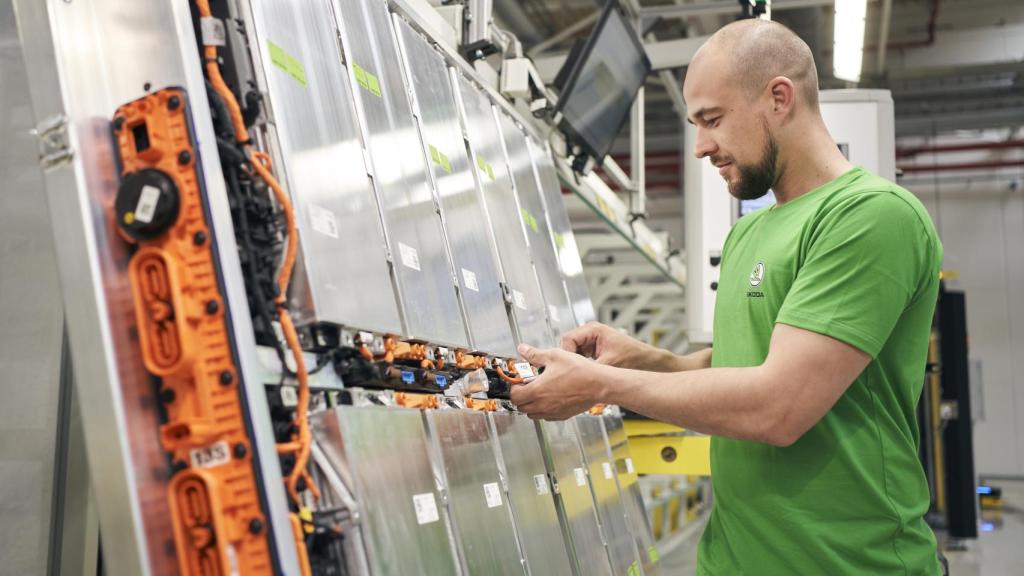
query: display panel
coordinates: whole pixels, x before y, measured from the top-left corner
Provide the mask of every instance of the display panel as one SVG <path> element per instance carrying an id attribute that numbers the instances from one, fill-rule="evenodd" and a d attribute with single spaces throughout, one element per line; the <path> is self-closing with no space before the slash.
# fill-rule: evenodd
<path id="1" fill-rule="evenodd" d="M 574 144 L 579 144 L 599 164 L 606 155 L 628 116 L 637 93 L 651 69 L 651 65 L 639 37 L 624 14 L 617 0 L 609 0 L 578 59 L 567 64 L 573 67 L 566 86 L 559 96 L 557 110 L 563 114 L 562 126 Z"/>

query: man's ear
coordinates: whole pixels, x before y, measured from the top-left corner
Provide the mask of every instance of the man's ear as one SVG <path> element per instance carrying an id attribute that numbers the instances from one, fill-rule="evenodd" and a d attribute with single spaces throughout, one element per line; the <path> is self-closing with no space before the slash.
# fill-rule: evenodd
<path id="1" fill-rule="evenodd" d="M 767 87 L 771 100 L 772 109 L 771 113 L 777 117 L 784 118 L 789 116 L 795 108 L 796 91 L 794 84 L 789 78 L 782 76 L 778 76 L 769 81 Z"/>

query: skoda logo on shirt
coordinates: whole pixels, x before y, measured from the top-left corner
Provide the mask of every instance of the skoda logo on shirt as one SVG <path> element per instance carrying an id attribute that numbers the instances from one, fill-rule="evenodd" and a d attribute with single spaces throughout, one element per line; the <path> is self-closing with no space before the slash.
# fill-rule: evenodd
<path id="1" fill-rule="evenodd" d="M 749 282 L 751 287 L 756 287 L 760 285 L 763 280 L 765 272 L 765 266 L 763 262 L 758 262 L 754 267 L 749 278 Z"/>

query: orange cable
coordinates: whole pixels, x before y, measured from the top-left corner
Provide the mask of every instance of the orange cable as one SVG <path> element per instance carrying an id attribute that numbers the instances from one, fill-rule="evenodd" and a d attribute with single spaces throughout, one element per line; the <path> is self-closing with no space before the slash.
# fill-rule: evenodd
<path id="1" fill-rule="evenodd" d="M 272 191 L 282 210 L 286 224 L 287 245 L 285 256 L 277 277 L 278 294 L 275 301 L 282 330 L 295 361 L 298 384 L 298 404 L 296 412 L 296 423 L 299 429 L 295 442 L 285 445 L 283 451 L 297 452 L 295 464 L 286 481 L 290 495 L 297 505 L 302 505 L 297 488 L 298 479 L 305 474 L 307 487 L 311 489 L 315 497 L 319 498 L 319 492 L 309 479 L 305 467 L 308 462 L 312 439 L 308 424 L 308 408 L 310 395 L 307 370 L 296 330 L 285 306 L 288 286 L 297 255 L 297 233 L 293 206 L 282 188 L 271 172 L 271 160 L 267 154 L 253 150 L 238 101 L 223 79 L 218 62 L 218 48 L 214 45 L 204 45 L 204 54 L 207 77 L 228 108 L 238 143 L 244 147 L 251 157 L 253 168 Z M 195 0 L 200 16 L 211 17 L 212 13 L 207 0 Z"/>

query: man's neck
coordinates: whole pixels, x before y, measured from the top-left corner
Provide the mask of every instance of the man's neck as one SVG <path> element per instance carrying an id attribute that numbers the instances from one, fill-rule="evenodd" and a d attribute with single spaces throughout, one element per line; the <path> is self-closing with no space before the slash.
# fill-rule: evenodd
<path id="1" fill-rule="evenodd" d="M 785 147 L 786 153 L 780 159 L 780 176 L 773 189 L 777 204 L 781 205 L 793 200 L 835 179 L 850 170 L 853 166 L 842 154 L 823 125 L 809 130 L 811 137 L 800 139 L 791 146 Z"/>

